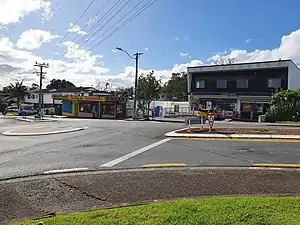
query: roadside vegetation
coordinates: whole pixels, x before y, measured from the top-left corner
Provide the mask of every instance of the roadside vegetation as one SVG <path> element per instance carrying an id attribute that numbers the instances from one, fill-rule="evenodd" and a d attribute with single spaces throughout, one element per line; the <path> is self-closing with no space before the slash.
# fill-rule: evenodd
<path id="1" fill-rule="evenodd" d="M 272 97 L 272 99 L 270 107 L 268 111 L 267 116 L 268 121 L 273 121 L 271 122 L 279 121 L 283 121 L 288 122 L 286 121 L 299 122 L 300 120 L 300 90 L 278 90 Z"/>
<path id="2" fill-rule="evenodd" d="M 220 225 L 224 224 L 237 225 L 281 225 L 285 224 L 292 225 L 300 225 L 300 197 L 234 197 L 232 198 L 207 198 L 196 200 L 191 200 L 173 201 L 161 203 L 153 203 L 148 205 L 110 209 L 78 213 L 31 221 L 17 223 L 14 225 L 32 225 L 42 221 L 44 225 L 69 225 L 73 224 L 88 225 L 109 225 L 117 224 L 128 225 L 132 225 L 136 224 L 140 225 L 177 224 L 187 225 L 191 224 L 195 225 L 199 224 L 208 225 L 216 224 Z"/>

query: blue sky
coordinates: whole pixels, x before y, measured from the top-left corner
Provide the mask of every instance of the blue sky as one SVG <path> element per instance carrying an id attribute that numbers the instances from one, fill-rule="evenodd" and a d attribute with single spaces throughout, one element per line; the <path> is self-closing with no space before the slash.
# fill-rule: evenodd
<path id="1" fill-rule="evenodd" d="M 299 15 L 300 2 L 296 0 L 283 1 L 279 0 L 272 1 L 268 0 L 189 0 L 185 1 L 179 0 L 157 0 L 152 6 L 120 31 L 93 50 L 91 54 L 99 54 L 103 56 L 103 66 L 110 69 L 110 74 L 118 74 L 124 72 L 125 67 L 134 65 L 134 62 L 121 52 L 113 52 L 112 49 L 119 46 L 132 53 L 139 51 L 146 53 L 141 57 L 140 65 L 141 69 L 170 70 L 176 64 L 187 64 L 194 60 L 202 60 L 205 64 L 208 58 L 221 52 L 225 55 L 234 50 L 245 50 L 250 53 L 256 50 L 270 50 L 279 48 L 282 36 L 289 35 L 300 28 Z M 87 6 L 90 1 L 74 0 L 53 0 L 51 6 L 54 13 L 50 19 L 42 22 L 40 11 L 32 12 L 22 18 L 19 23 L 6 24 L 7 30 L 1 29 L 2 37 L 9 37 L 12 42 L 16 43 L 21 33 L 29 29 L 38 29 L 51 32 L 52 35 L 65 35 L 70 23 L 75 22 Z M 62 39 L 56 38 L 50 42 L 44 44 L 39 48 L 31 51 L 45 60 L 56 59 L 66 60 L 63 55 L 55 55 L 53 49 L 57 52 L 64 52 L 64 47 L 55 48 L 55 45 Z M 88 20 L 93 17 L 106 0 L 96 0 L 78 24 L 80 27 L 84 27 Z M 69 41 L 76 37 L 76 33 L 70 33 L 64 41 Z M 86 47 L 92 46 L 95 42 L 87 42 Z M 131 0 L 131 6 L 136 4 L 137 0 Z M 112 0 L 109 6 L 113 5 L 117 0 Z M 183 57 L 179 53 L 189 54 Z M 262 60 L 269 60 L 265 56 Z M 109 7 L 102 11 L 107 12 Z M 284 53 L 283 57 L 290 55 Z M 297 51 L 296 58 L 300 55 Z M 114 23 L 110 22 L 108 27 Z"/>

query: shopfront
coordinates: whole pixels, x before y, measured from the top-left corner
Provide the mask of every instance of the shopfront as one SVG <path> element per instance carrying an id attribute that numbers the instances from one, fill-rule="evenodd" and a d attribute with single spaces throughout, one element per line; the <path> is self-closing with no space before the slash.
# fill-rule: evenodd
<path id="1" fill-rule="evenodd" d="M 62 114 L 69 117 L 90 118 L 95 118 L 102 119 L 100 118 L 115 119 L 123 119 L 127 116 L 125 115 L 126 111 L 126 102 L 122 99 L 117 97 L 111 96 L 53 96 L 54 99 L 58 100 L 62 100 Z"/>

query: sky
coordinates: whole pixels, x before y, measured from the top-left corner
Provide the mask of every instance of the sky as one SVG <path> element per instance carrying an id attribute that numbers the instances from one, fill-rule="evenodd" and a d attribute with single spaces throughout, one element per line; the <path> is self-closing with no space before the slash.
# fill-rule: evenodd
<path id="1" fill-rule="evenodd" d="M 115 47 L 121 47 L 130 54 L 142 52 L 139 62 L 139 73 L 147 73 L 154 69 L 156 76 L 166 82 L 174 72 L 184 72 L 188 66 L 210 65 L 221 59 L 232 58 L 235 63 L 285 59 L 291 59 L 300 66 L 300 0 L 292 0 L 287 1 L 279 0 L 157 0 L 63 0 L 0 0 L 0 86 L 5 86 L 12 82 L 23 80 L 26 85 L 38 82 L 38 76 L 33 72 L 37 69 L 33 65 L 37 62 L 49 63 L 49 68 L 45 69 L 47 73 L 43 82 L 45 86 L 51 79 L 66 79 L 78 86 L 88 86 L 99 87 L 107 82 L 111 83 L 111 88 L 132 86 L 134 82 L 135 61 L 123 52 L 117 51 Z M 141 11 L 148 3 L 152 5 Z"/>

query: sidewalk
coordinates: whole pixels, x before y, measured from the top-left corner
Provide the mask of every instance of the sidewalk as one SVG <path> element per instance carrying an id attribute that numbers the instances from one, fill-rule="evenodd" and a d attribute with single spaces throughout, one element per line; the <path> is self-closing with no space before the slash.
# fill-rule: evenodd
<path id="1" fill-rule="evenodd" d="M 156 200 L 162 200 L 178 198 L 187 198 L 200 196 L 255 195 L 298 195 L 300 192 L 300 171 L 289 170 L 250 169 L 246 168 L 217 168 L 163 169 L 153 169 L 88 172 L 83 173 L 33 177 L 28 179 L 0 181 L 0 224 L 7 224 L 8 221 L 21 220 L 28 218 L 35 218 L 50 215 L 100 208 L 107 208 L 125 205 L 146 203 Z"/>

